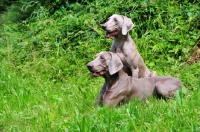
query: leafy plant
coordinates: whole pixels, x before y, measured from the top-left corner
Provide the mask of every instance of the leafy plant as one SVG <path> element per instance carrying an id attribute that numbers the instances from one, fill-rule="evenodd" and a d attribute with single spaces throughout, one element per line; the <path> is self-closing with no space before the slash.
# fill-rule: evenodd
<path id="1" fill-rule="evenodd" d="M 1 14 L 0 49 L 0 111 L 0 130 L 5 131 L 159 131 L 199 131 L 198 107 L 200 107 L 198 95 L 199 93 L 200 80 L 199 61 L 190 66 L 186 60 L 190 57 L 190 53 L 200 34 L 199 27 L 200 7 L 198 1 L 157 1 L 133 1 L 129 0 L 125 1 L 102 1 L 98 0 L 94 1 L 83 0 L 79 1 L 65 1 L 61 0 L 51 1 L 25 1 L 21 0 L 21 5 L 11 5 L 4 14 Z M 137 99 L 128 104 L 114 109 L 102 108 L 97 108 L 94 106 L 97 95 L 104 82 L 103 78 L 92 78 L 86 67 L 87 62 L 91 61 L 98 52 L 103 51 L 108 51 L 113 40 L 104 38 L 105 32 L 102 30 L 100 25 L 106 21 L 108 17 L 115 13 L 125 15 L 133 20 L 136 26 L 130 33 L 137 46 L 137 48 L 149 68 L 156 71 L 158 75 L 168 75 L 177 77 L 182 80 L 184 87 L 177 94 L 176 98 L 169 100 L 159 100 L 150 97 L 145 105 Z"/>

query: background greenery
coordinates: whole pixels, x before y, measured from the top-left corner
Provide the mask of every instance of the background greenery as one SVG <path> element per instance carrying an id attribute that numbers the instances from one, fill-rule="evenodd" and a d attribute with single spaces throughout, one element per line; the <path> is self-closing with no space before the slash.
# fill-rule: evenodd
<path id="1" fill-rule="evenodd" d="M 106 131 L 151 131 L 192 131 L 196 132 L 200 131 L 200 101 L 199 97 L 200 93 L 200 63 L 194 59 L 196 54 L 196 43 L 200 36 L 200 3 L 196 0 L 162 0 L 143 0 L 133 1 L 129 0 L 125 1 L 115 0 L 104 1 L 98 0 L 93 1 L 85 0 L 71 1 L 57 0 L 37 1 L 17 0 L 9 1 L 3 0 L 0 4 L 0 88 L 0 131 L 65 131 Z M 92 78 L 85 65 L 93 59 L 94 55 L 101 51 L 108 51 L 113 40 L 104 38 L 105 32 L 100 28 L 100 24 L 104 23 L 113 13 L 124 15 L 132 19 L 136 26 L 130 33 L 133 39 L 137 43 L 137 48 L 145 61 L 146 65 L 152 70 L 157 71 L 158 75 L 169 75 L 177 77 L 181 79 L 184 85 L 183 89 L 177 93 L 176 98 L 166 101 L 153 98 L 149 98 L 148 103 L 144 105 L 140 101 L 136 100 L 121 107 L 113 109 L 104 108 L 96 108 L 94 105 L 99 91 L 104 81 L 102 78 Z"/>

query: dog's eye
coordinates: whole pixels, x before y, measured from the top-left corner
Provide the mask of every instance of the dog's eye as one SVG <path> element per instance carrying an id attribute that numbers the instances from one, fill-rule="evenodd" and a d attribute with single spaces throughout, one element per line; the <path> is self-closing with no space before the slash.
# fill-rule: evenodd
<path id="1" fill-rule="evenodd" d="M 104 59 L 101 55 L 100 58 L 100 59 Z"/>
<path id="2" fill-rule="evenodd" d="M 118 22 L 117 18 L 114 18 L 114 21 L 117 22 Z"/>

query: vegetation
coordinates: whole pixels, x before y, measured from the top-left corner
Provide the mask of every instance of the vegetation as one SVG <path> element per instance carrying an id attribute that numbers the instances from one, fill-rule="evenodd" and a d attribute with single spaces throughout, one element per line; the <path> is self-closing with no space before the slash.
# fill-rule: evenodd
<path id="1" fill-rule="evenodd" d="M 188 62 L 192 58 L 196 48 L 195 44 L 200 36 L 200 3 L 196 0 L 161 1 L 159 0 L 118 1 L 113 0 L 105 1 L 98 0 L 92 1 L 85 0 L 73 1 L 55 0 L 57 1 L 35 1 L 15 0 L 8 2 L 4 0 L 0 5 L 1 9 L 0 22 L 0 113 L 0 131 L 73 131 L 106 131 L 150 131 L 200 131 L 200 97 L 200 62 L 196 61 Z M 109 50 L 112 40 L 104 37 L 105 32 L 101 29 L 100 24 L 104 23 L 108 17 L 115 13 L 125 15 L 131 18 L 136 26 L 130 33 L 141 55 L 150 69 L 157 71 L 158 75 L 169 75 L 177 77 L 182 80 L 184 87 L 176 94 L 176 98 L 169 100 L 159 100 L 155 98 L 151 97 L 145 105 L 138 100 L 117 108 L 111 109 L 103 107 L 99 108 L 94 106 L 99 91 L 104 81 L 102 78 L 93 78 L 87 69 L 86 64 L 93 59 L 94 55 L 101 51 L 105 51 Z"/>

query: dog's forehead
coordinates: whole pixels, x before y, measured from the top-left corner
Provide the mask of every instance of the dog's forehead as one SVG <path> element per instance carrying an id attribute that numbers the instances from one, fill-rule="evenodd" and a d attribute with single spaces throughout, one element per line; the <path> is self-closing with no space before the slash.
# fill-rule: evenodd
<path id="1" fill-rule="evenodd" d="M 95 57 L 96 58 L 102 57 L 105 58 L 111 55 L 110 54 L 109 52 L 102 52 L 98 53 Z"/>
<path id="2" fill-rule="evenodd" d="M 104 52 L 101 52 L 97 54 L 96 53 L 95 58 L 96 58 L 101 56 Z"/>
<path id="3" fill-rule="evenodd" d="M 123 16 L 121 15 L 114 14 L 108 18 L 111 19 L 115 19 L 122 20 L 123 18 Z"/>
<path id="4" fill-rule="evenodd" d="M 116 17 L 121 17 L 121 15 L 116 14 L 112 14 L 114 15 L 110 16 L 111 18 Z"/>

